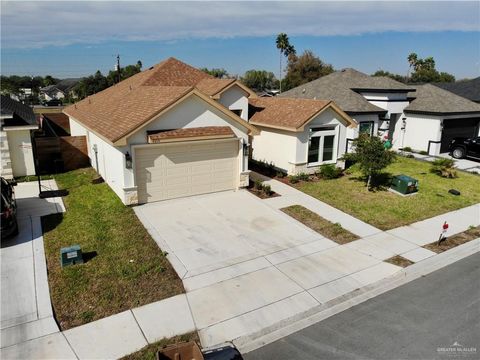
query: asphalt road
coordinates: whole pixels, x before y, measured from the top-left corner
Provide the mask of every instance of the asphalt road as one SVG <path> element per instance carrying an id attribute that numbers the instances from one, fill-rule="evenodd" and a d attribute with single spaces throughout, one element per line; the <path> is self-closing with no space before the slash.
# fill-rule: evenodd
<path id="1" fill-rule="evenodd" d="M 286 360 L 375 359 L 389 360 L 406 359 L 480 359 L 480 252 L 451 265 L 379 296 L 259 349 L 244 355 L 245 360 L 271 359 L 276 360 Z M 452 345 L 456 342 L 461 346 Z"/>

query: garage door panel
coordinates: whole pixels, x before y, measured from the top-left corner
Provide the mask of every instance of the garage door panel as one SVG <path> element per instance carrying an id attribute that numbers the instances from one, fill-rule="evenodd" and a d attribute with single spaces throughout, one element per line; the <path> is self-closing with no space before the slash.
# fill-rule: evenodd
<path id="1" fill-rule="evenodd" d="M 189 142 L 148 147 L 137 149 L 135 158 L 138 195 L 140 202 L 148 202 L 218 191 L 228 190 L 236 188 L 238 179 L 238 159 L 239 143 L 237 139 L 228 141 Z"/>

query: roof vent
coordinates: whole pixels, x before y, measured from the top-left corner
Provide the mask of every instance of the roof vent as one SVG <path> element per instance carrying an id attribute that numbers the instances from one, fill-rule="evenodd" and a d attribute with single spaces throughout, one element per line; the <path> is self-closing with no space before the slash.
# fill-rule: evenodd
<path id="1" fill-rule="evenodd" d="M 151 70 L 155 67 L 153 66 L 148 69 L 149 70 Z"/>
<path id="2" fill-rule="evenodd" d="M 302 90 L 303 95 L 306 91 L 306 89 L 304 87 Z"/>
<path id="3" fill-rule="evenodd" d="M 317 100 L 317 99 L 316 95 L 313 99 L 316 100 Z"/>

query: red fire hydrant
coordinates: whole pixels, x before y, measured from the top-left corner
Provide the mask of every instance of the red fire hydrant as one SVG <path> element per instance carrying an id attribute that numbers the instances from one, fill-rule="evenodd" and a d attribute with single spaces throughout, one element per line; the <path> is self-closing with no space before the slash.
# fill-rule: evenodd
<path id="1" fill-rule="evenodd" d="M 449 227 L 448 222 L 447 224 L 446 220 L 442 226 L 442 231 L 441 233 L 437 244 L 439 245 L 444 241 L 447 239 L 446 235 L 445 235 Z"/>

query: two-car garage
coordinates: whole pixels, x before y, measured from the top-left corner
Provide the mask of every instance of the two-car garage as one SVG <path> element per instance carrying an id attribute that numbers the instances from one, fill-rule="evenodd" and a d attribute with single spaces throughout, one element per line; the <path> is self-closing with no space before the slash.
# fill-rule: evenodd
<path id="1" fill-rule="evenodd" d="M 228 138 L 226 139 L 218 139 L 194 141 L 187 141 L 142 145 L 135 148 L 134 154 L 135 158 L 135 173 L 137 186 L 138 202 L 143 203 L 226 190 L 238 189 L 239 179 L 239 169 L 241 158 L 239 138 Z"/>

